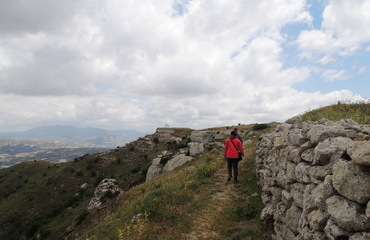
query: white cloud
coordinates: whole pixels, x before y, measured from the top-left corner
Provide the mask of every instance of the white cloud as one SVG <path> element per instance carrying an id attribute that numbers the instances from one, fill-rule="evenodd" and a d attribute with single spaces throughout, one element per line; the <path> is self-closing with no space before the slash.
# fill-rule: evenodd
<path id="1" fill-rule="evenodd" d="M 324 55 L 319 61 L 319 62 L 321 65 L 325 65 L 332 62 L 335 62 L 336 59 L 333 57 L 329 55 Z"/>
<path id="2" fill-rule="evenodd" d="M 367 71 L 368 71 L 368 66 L 365 66 L 361 67 L 358 71 L 359 73 L 363 73 Z"/>
<path id="3" fill-rule="evenodd" d="M 303 51 L 302 53 L 303 57 L 307 57 L 308 58 L 312 57 L 312 54 L 325 53 L 331 53 L 336 49 L 338 48 L 337 43 L 330 34 L 324 32 L 324 31 L 317 30 L 314 30 L 310 31 L 302 31 L 299 36 L 297 40 L 297 42 L 299 46 Z"/>
<path id="4" fill-rule="evenodd" d="M 163 0 L 123 1 L 115 0 L 107 1 L 83 0 L 70 3 L 63 1 L 50 2 L 39 0 L 30 2 L 6 0 L 0 11 L 0 92 L 1 107 L 0 130 L 18 126 L 35 126 L 52 123 L 93 126 L 109 128 L 130 128 L 150 130 L 167 123 L 173 126 L 200 128 L 229 124 L 274 121 L 281 121 L 309 106 L 317 106 L 352 97 L 353 93 L 346 90 L 329 94 L 296 92 L 292 87 L 295 83 L 304 81 L 310 76 L 312 69 L 302 66 L 286 67 L 282 61 L 284 50 L 282 46 L 286 40 L 280 31 L 283 26 L 296 23 L 311 24 L 313 20 L 304 0 L 284 0 L 251 2 L 242 0 L 227 2 L 219 0 L 211 1 L 181 1 Z M 338 49 L 348 50 L 347 45 L 339 41 L 334 29 L 330 31 L 307 31 L 302 33 L 297 42 L 308 55 L 329 49 L 328 56 Z M 328 57 L 322 61 L 326 63 L 332 60 Z M 327 26 L 337 24 L 327 21 Z"/>
<path id="5" fill-rule="evenodd" d="M 326 94 L 298 92 L 291 89 L 281 89 L 276 91 L 270 88 L 258 88 L 251 85 L 249 89 L 244 88 L 242 96 L 238 91 L 230 98 L 220 94 L 202 97 L 190 97 L 178 99 L 161 96 L 144 100 L 125 98 L 114 96 L 86 97 L 68 96 L 50 97 L 32 97 L 26 96 L 0 95 L 1 106 L 0 110 L 3 114 L 0 122 L 0 126 L 6 126 L 7 131 L 17 129 L 21 126 L 34 127 L 53 124 L 67 124 L 84 127 L 88 126 L 112 129 L 137 129 L 145 131 L 153 131 L 157 127 L 161 127 L 167 124 L 174 127 L 182 127 L 203 128 L 241 123 L 248 123 L 278 121 L 284 121 L 292 116 L 292 113 L 299 114 L 311 109 L 335 103 L 339 100 L 344 101 L 350 100 L 355 101 L 362 98 L 349 91 L 339 91 Z"/>
<path id="6" fill-rule="evenodd" d="M 336 36 L 338 40 L 343 42 L 343 45 L 347 46 L 351 46 L 355 44 L 360 44 L 366 42 L 370 40 L 370 33 L 368 30 L 368 23 L 370 20 L 370 2 L 366 0 L 344 0 L 338 1 L 334 0 L 330 0 L 328 5 L 325 9 L 323 16 L 324 19 L 323 24 L 323 29 L 327 32 L 329 32 Z"/>
<path id="7" fill-rule="evenodd" d="M 49 9 L 55 9 L 57 5 L 47 4 L 41 8 L 42 0 L 29 5 L 31 11 L 18 21 L 28 21 L 34 10 L 41 10 L 40 16 L 35 22 L 44 22 L 40 26 L 30 22 L 19 29 L 16 34 L 28 32 L 28 37 L 17 41 L 10 37 L 7 43 L 13 46 L 11 56 L 18 55 L 20 60 L 7 67 L 0 85 L 2 92 L 30 95 L 49 95 L 98 94 L 103 81 L 106 88 L 118 88 L 142 94 L 154 95 L 159 94 L 211 94 L 232 68 L 229 58 L 236 51 L 242 51 L 247 40 L 261 31 L 280 42 L 278 28 L 288 22 L 306 21 L 308 17 L 304 7 L 304 1 L 281 1 L 273 3 L 285 14 L 277 14 L 271 5 L 264 2 L 254 5 L 247 4 L 243 1 L 238 1 L 232 4 L 219 1 L 198 1 L 182 2 L 189 4 L 188 10 L 183 17 L 173 17 L 172 2 L 163 0 L 155 3 L 146 1 L 139 4 L 110 1 L 106 3 L 91 1 L 88 8 L 82 11 L 85 1 L 80 1 L 73 5 L 67 4 L 61 6 L 56 18 L 56 23 L 50 20 L 51 16 Z M 12 2 L 8 2 L 9 9 L 16 12 L 16 16 L 22 13 L 21 8 Z M 271 17 L 261 18 L 259 11 Z M 33 44 L 29 44 L 28 39 L 35 39 Z M 7 15 L 7 22 L 11 21 L 11 15 Z M 72 12 L 65 12 L 69 7 Z M 27 41 L 27 47 L 22 47 Z"/>
<path id="8" fill-rule="evenodd" d="M 296 42 L 301 50 L 303 57 L 308 58 L 315 56 L 324 56 L 320 63 L 326 64 L 328 62 L 324 59 L 332 59 L 334 55 L 338 54 L 342 56 L 351 55 L 361 48 L 361 44 L 370 41 L 370 33 L 368 30 L 368 22 L 370 22 L 370 2 L 366 0 L 343 0 L 339 1 L 333 0 L 328 0 L 323 15 L 322 30 L 309 30 L 301 32 Z"/>
<path id="9" fill-rule="evenodd" d="M 17 34 L 15 35 L 34 34 L 40 32 L 46 32 L 53 31 L 62 28 L 71 23 L 70 21 L 79 11 L 85 7 L 89 0 L 79 0 L 64 2 L 62 4 L 58 1 L 38 0 L 29 1 L 15 0 L 2 0 L 0 11 L 0 34 L 8 35 Z"/>
<path id="10" fill-rule="evenodd" d="M 327 81 L 344 80 L 348 79 L 350 77 L 346 74 L 345 70 L 329 69 L 327 70 L 326 70 L 322 73 L 322 77 Z"/>
<path id="11" fill-rule="evenodd" d="M 11 125 L 36 126 L 44 125 L 49 123 L 58 124 L 64 124 L 92 126 L 97 126 L 109 128 L 117 128 L 121 129 L 127 126 L 131 126 L 140 127 L 140 124 L 144 124 L 143 120 L 145 116 L 140 102 L 136 100 L 123 99 L 111 96 L 89 97 L 67 96 L 41 96 L 16 96 L 9 94 L 7 95 L 0 95 L 0 99 L 2 103 L 0 107 L 1 112 L 5 113 L 2 117 L 3 124 Z M 126 125 L 121 126 L 122 122 Z M 16 103 L 13 99 L 17 99 Z"/>

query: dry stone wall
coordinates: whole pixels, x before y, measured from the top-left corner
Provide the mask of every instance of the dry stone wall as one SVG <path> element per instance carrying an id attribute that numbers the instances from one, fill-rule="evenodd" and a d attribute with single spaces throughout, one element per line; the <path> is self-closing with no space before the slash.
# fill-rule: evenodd
<path id="1" fill-rule="evenodd" d="M 277 240 L 314 240 L 337 239 L 360 240 L 370 240 L 370 125 L 360 125 L 349 119 L 334 122 L 324 119 L 317 122 L 302 122 L 301 117 L 295 117 L 280 125 L 274 130 L 264 135 L 259 143 L 256 154 L 256 171 L 262 190 L 262 199 L 265 206 L 260 217 L 267 222 L 273 222 L 275 234 L 273 238 Z"/>

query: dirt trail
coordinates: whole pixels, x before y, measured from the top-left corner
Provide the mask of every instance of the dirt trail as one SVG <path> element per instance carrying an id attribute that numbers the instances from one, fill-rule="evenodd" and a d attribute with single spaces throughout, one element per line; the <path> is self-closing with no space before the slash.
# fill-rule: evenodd
<path id="1" fill-rule="evenodd" d="M 212 197 L 208 206 L 200 211 L 198 217 L 195 221 L 193 226 L 195 226 L 192 232 L 186 236 L 186 239 L 193 240 L 211 240 L 218 239 L 219 235 L 217 230 L 214 229 L 214 222 L 226 207 L 230 204 L 231 200 L 237 196 L 235 185 L 231 182 L 226 182 L 227 176 L 227 171 L 226 166 L 218 171 L 215 175 L 217 178 L 213 187 L 215 193 Z"/>

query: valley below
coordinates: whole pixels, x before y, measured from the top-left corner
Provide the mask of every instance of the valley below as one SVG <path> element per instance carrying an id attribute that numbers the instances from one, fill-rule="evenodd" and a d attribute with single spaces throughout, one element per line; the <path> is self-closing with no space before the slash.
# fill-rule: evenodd
<path id="1" fill-rule="evenodd" d="M 122 146 L 144 135 L 145 133 L 132 130 L 120 130 L 114 131 L 96 128 L 81 128 L 70 126 L 63 126 L 57 125 L 55 126 L 45 126 L 31 129 L 21 132 L 16 132 L 0 133 L 0 168 L 5 168 L 24 161 L 47 161 L 53 163 L 57 163 L 70 161 L 88 154 L 92 154 L 104 152 L 117 147 Z"/>
<path id="2" fill-rule="evenodd" d="M 62 143 L 56 142 L 33 141 L 17 140 L 2 140 L 0 143 L 0 168 L 4 168 L 9 167 L 18 163 L 26 161 L 47 161 L 53 163 L 59 163 L 63 162 L 72 161 L 76 158 L 83 156 L 87 154 L 92 154 L 102 152 L 109 150 L 109 148 L 89 147 L 74 147 L 66 145 Z"/>

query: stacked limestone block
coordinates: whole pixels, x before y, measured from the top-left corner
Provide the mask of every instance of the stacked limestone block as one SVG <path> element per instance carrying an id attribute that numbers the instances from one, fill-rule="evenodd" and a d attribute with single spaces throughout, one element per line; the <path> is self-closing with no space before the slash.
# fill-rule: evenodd
<path id="1" fill-rule="evenodd" d="M 353 121 L 347 119 L 335 122 L 324 119 L 317 122 L 303 122 L 298 116 L 280 125 L 274 130 L 263 136 L 257 148 L 256 165 L 256 171 L 262 190 L 262 199 L 265 206 L 260 217 L 267 222 L 273 222 L 275 234 L 273 238 L 277 240 L 313 240 L 338 239 L 361 240 L 370 239 L 370 125 L 360 125 Z"/>

